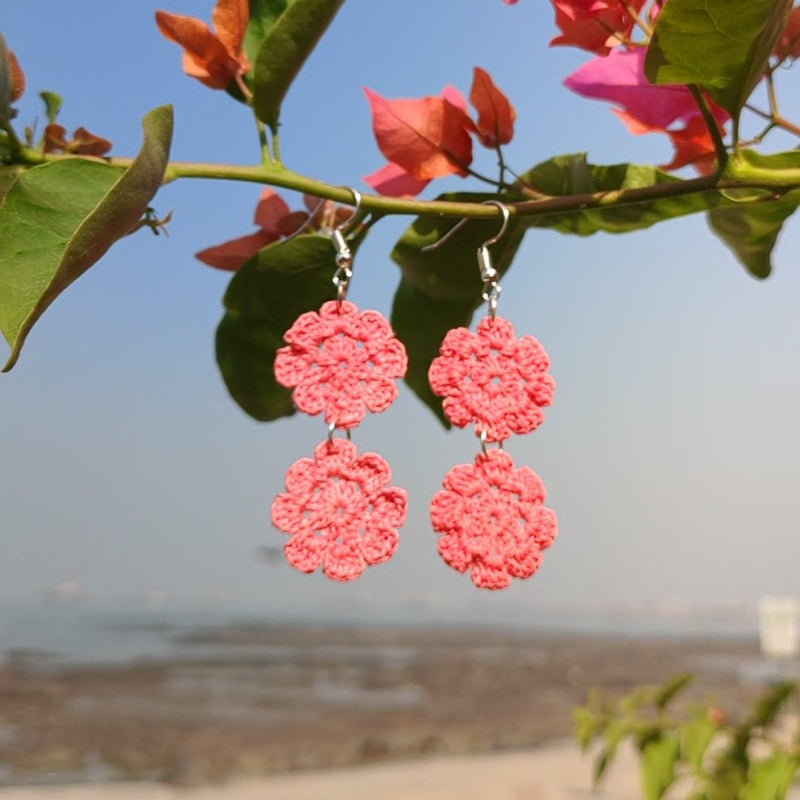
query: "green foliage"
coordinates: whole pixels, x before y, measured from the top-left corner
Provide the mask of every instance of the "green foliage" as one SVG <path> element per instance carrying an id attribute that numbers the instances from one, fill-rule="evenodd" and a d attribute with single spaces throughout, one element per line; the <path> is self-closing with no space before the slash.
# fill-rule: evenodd
<path id="1" fill-rule="evenodd" d="M 701 707 L 695 709 L 690 718 L 681 728 L 681 755 L 695 772 L 700 772 L 705 754 L 709 745 L 719 728 L 718 724 L 710 717 L 705 708 Z"/>
<path id="2" fill-rule="evenodd" d="M 529 184 L 542 193 L 556 197 L 568 197 L 598 193 L 607 193 L 600 206 L 585 208 L 577 211 L 573 208 L 556 210 L 544 216 L 529 219 L 528 226 L 553 229 L 563 233 L 585 236 L 601 231 L 612 233 L 623 233 L 646 228 L 659 222 L 731 203 L 721 192 L 709 191 L 660 198 L 643 202 L 631 197 L 630 202 L 622 203 L 621 191 L 639 189 L 667 184 L 681 184 L 681 180 L 653 166 L 629 164 L 598 165 L 587 162 L 585 153 L 557 156 L 537 165 L 520 177 L 519 185 Z"/>
<path id="3" fill-rule="evenodd" d="M 428 368 L 448 330 L 469 324 L 475 311 L 482 303 L 482 285 L 476 259 L 477 247 L 497 233 L 500 227 L 500 219 L 472 220 L 439 247 L 426 251 L 422 249 L 440 241 L 457 222 L 451 219 L 419 217 L 406 229 L 392 251 L 392 258 L 401 268 L 403 275 L 394 298 L 391 321 L 396 334 L 405 345 L 408 355 L 408 369 L 405 380 L 414 393 L 449 427 L 443 415 L 440 398 L 432 394 L 427 377 Z M 514 218 L 509 224 L 505 234 L 491 249 L 492 263 L 501 276 L 508 270 L 525 233 L 525 222 Z M 440 200 L 481 202 L 492 195 L 469 193 L 449 193 L 439 196 Z"/>
<path id="4" fill-rule="evenodd" d="M 762 203 L 750 203 L 743 206 L 712 210 L 708 214 L 708 222 L 711 229 L 733 252 L 752 276 L 761 279 L 767 278 L 772 271 L 771 255 L 779 234 L 786 219 L 794 213 L 800 203 L 800 190 L 785 195 L 779 200 L 766 200 Z"/>
<path id="5" fill-rule="evenodd" d="M 661 11 L 647 54 L 645 69 L 648 79 L 655 84 L 697 84 L 706 90 L 716 102 L 737 118 L 746 100 L 761 77 L 770 54 L 783 29 L 793 0 L 670 0 Z"/>
<path id="6" fill-rule="evenodd" d="M 45 108 L 45 115 L 48 124 L 55 124 L 63 103 L 61 96 L 51 91 L 43 91 L 38 94 L 43 101 Z"/>
<path id="7" fill-rule="evenodd" d="M 800 754 L 795 743 L 781 741 L 772 729 L 782 708 L 798 687 L 792 682 L 781 682 L 770 688 L 756 701 L 749 716 L 741 723 L 726 724 L 721 712 L 714 706 L 690 707 L 687 719 L 666 716 L 666 708 L 678 694 L 688 686 L 692 676 L 684 674 L 673 677 L 659 687 L 640 687 L 632 693 L 613 702 L 594 691 L 586 706 L 574 710 L 575 735 L 583 751 L 598 743 L 593 772 L 596 783 L 606 773 L 621 742 L 628 739 L 639 754 L 643 800 L 661 800 L 676 780 L 683 777 L 690 786 L 691 800 L 783 800 L 800 766 Z M 752 757 L 754 742 L 760 744 L 761 757 Z"/>
<path id="8" fill-rule="evenodd" d="M 172 131 L 172 108 L 163 106 L 150 111 L 143 119 L 144 142 L 129 169 L 123 170 L 99 162 L 70 159 L 40 165 L 24 172 L 11 187 L 0 206 L 0 240 L 5 245 L 0 253 L 0 329 L 12 350 L 4 371 L 14 366 L 29 330 L 48 306 L 67 286 L 101 258 L 113 243 L 131 231 L 141 218 L 161 184 L 168 160 Z"/>
<path id="9" fill-rule="evenodd" d="M 678 736 L 674 734 L 668 734 L 648 742 L 641 750 L 642 782 L 643 800 L 659 800 L 674 781 L 676 776 L 675 769 L 680 753 L 680 744 Z"/>
<path id="10" fill-rule="evenodd" d="M 284 344 L 283 335 L 300 313 L 318 309 L 322 302 L 336 298 L 332 278 L 336 270 L 335 251 L 329 237 L 314 235 L 302 235 L 292 239 L 267 246 L 244 264 L 232 279 L 224 296 L 225 314 L 217 330 L 216 341 L 216 356 L 223 378 L 232 397 L 246 413 L 258 420 L 267 421 L 294 414 L 291 391 L 278 384 L 274 377 L 273 368 L 276 351 Z"/>
<path id="11" fill-rule="evenodd" d="M 694 675 L 690 673 L 683 673 L 675 676 L 664 683 L 658 690 L 654 698 L 654 702 L 658 708 L 662 710 L 666 708 L 674 698 L 678 696 L 694 680 Z"/>
<path id="12" fill-rule="evenodd" d="M 268 31 L 261 42 L 255 62 L 255 75 L 253 105 L 256 114 L 260 120 L 269 126 L 273 133 L 277 133 L 281 106 L 284 98 L 295 77 L 338 11 L 344 0 L 293 0 Z"/>
<path id="13" fill-rule="evenodd" d="M 797 758 L 779 750 L 767 759 L 754 763 L 748 776 L 748 780 L 741 793 L 741 800 L 780 800 L 785 797 L 789 789 L 800 764 Z"/>
<path id="14" fill-rule="evenodd" d="M 242 78 L 252 93 L 254 87 L 255 66 L 260 46 L 265 37 L 292 0 L 249 0 L 249 19 L 242 45 L 242 49 L 249 63 L 251 68 Z M 244 103 L 248 102 L 238 84 L 232 80 L 226 88 L 227 93 L 240 102 Z"/>

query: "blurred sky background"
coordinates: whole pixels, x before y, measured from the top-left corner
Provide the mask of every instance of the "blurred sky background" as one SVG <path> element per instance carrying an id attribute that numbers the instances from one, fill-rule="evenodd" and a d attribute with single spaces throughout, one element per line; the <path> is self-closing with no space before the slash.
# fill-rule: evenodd
<path id="1" fill-rule="evenodd" d="M 259 547 L 281 547 L 286 538 L 270 526 L 269 507 L 288 466 L 326 436 L 323 421 L 303 415 L 268 425 L 251 420 L 229 399 L 213 359 L 213 339 L 228 275 L 201 265 L 192 253 L 250 230 L 259 187 L 249 184 L 185 181 L 166 187 L 153 202 L 158 212 L 175 211 L 167 239 L 144 231 L 118 244 L 50 308 L 32 332 L 16 369 L 0 378 L 0 598 L 38 599 L 44 588 L 71 579 L 95 600 L 136 599 L 159 590 L 173 603 L 211 602 L 261 611 L 270 617 L 383 616 L 438 621 L 461 619 L 534 620 L 551 608 L 649 607 L 661 602 L 752 606 L 761 594 L 800 593 L 800 434 L 796 420 L 800 401 L 800 278 L 797 222 L 790 221 L 776 248 L 774 277 L 760 283 L 749 277 L 699 217 L 679 219 L 636 234 L 572 238 L 548 231 L 529 232 L 503 287 L 500 313 L 545 344 L 557 384 L 556 400 L 540 430 L 507 443 L 516 463 L 532 465 L 544 481 L 561 530 L 538 575 L 501 593 L 481 592 L 439 560 L 426 506 L 452 464 L 472 461 L 478 444 L 471 431 L 445 431 L 405 388 L 388 412 L 370 417 L 354 434 L 358 446 L 381 453 L 392 465 L 394 482 L 409 490 L 410 513 L 395 558 L 344 586 L 258 559 Z M 373 140 L 363 85 L 387 97 L 433 95 L 450 82 L 467 94 L 474 65 L 484 66 L 515 104 L 519 119 L 506 159 L 519 172 L 556 154 L 587 150 L 593 162 L 669 162 L 672 149 L 664 136 L 631 137 L 604 104 L 581 99 L 562 88 L 561 79 L 591 56 L 578 50 L 546 47 L 555 30 L 549 2 L 529 0 L 510 8 L 497 0 L 347 0 L 329 32 L 300 74 L 284 106 L 281 146 L 288 167 L 331 182 L 366 189 L 359 179 L 384 163 Z M 43 119 L 37 92 L 48 88 L 64 96 L 61 122 L 70 130 L 81 125 L 114 141 L 114 155 L 132 155 L 140 144 L 140 118 L 165 101 L 175 103 L 174 159 L 255 163 L 259 152 L 249 110 L 182 74 L 179 48 L 159 36 L 152 16 L 161 3 L 84 0 L 78 6 L 44 0 L 38 4 L 4 2 L 0 27 L 28 77 L 19 125 Z M 387 254 L 409 219 L 395 216 L 375 226 L 357 259 L 350 299 L 388 314 L 399 272 Z M 800 122 L 800 104 L 788 71 L 778 83 L 784 116 Z M 170 0 L 166 9 L 210 19 L 211 0 Z M 480 185 L 454 178 L 434 182 L 423 196 Z M 483 151 L 474 166 L 492 173 L 493 154 Z M 285 192 L 292 208 L 301 198 Z"/>

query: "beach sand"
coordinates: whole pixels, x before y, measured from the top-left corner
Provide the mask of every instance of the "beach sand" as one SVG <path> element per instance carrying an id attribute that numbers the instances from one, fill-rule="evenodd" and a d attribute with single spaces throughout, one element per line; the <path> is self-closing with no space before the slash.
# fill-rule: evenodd
<path id="1" fill-rule="evenodd" d="M 590 759 L 580 753 L 572 742 L 559 742 L 520 752 L 469 756 L 439 757 L 420 761 L 295 774 L 236 781 L 227 785 L 190 789 L 148 784 L 113 784 L 64 787 L 37 787 L 0 790 L 2 800 L 591 800 L 641 800 L 637 760 L 630 748 L 623 747 L 600 788 L 593 792 L 590 780 Z M 800 788 L 788 793 L 788 800 L 800 800 Z M 679 790 L 669 795 L 674 799 L 685 795 Z"/>

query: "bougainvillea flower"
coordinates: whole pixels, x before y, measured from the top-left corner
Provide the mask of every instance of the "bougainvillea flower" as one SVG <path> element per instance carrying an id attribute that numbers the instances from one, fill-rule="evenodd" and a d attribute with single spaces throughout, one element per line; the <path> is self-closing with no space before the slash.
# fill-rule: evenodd
<path id="1" fill-rule="evenodd" d="M 682 85 L 654 85 L 649 83 L 644 72 L 645 48 L 636 48 L 628 51 L 615 51 L 606 57 L 593 59 L 580 67 L 565 79 L 564 85 L 581 96 L 607 101 L 618 105 L 632 117 L 651 127 L 664 129 L 675 122 L 698 114 L 696 102 L 687 88 Z"/>
<path id="2" fill-rule="evenodd" d="M 551 545 L 558 533 L 555 513 L 544 506 L 545 488 L 536 473 L 528 467 L 515 468 L 510 454 L 496 449 L 478 455 L 473 465 L 466 464 L 454 466 L 445 477 L 442 490 L 433 497 L 430 508 L 432 524 L 435 531 L 442 534 L 438 541 L 438 552 L 447 564 L 461 573 L 470 570 L 473 583 L 480 588 L 499 589 L 507 587 L 512 577 L 524 579 L 536 572 L 542 561 L 541 553 Z"/>
<path id="3" fill-rule="evenodd" d="M 512 324 L 499 316 L 494 319 L 487 316 L 481 320 L 474 334 L 466 328 L 457 328 L 449 331 L 442 342 L 439 355 L 431 363 L 428 374 L 433 393 L 444 398 L 443 411 L 455 426 L 462 427 L 474 422 L 476 432 L 490 442 L 503 441 L 511 435 L 527 433 L 538 427 L 544 419 L 542 408 L 551 404 L 555 386 L 553 378 L 547 374 L 549 359 L 539 342 L 530 334 L 516 340 Z"/>
<path id="4" fill-rule="evenodd" d="M 562 33 L 550 41 L 551 46 L 565 45 L 578 47 L 603 56 L 608 54 L 612 48 L 629 38 L 634 24 L 634 19 L 629 13 L 629 8 L 639 13 L 646 0 L 566 0 L 551 0 L 555 11 L 555 23 Z"/>
<path id="5" fill-rule="evenodd" d="M 407 497 L 405 490 L 390 485 L 391 473 L 386 461 L 374 453 L 358 454 L 355 445 L 344 439 L 336 438 L 316 446 L 313 459 L 301 458 L 290 467 L 286 476 L 286 492 L 275 497 L 271 509 L 272 523 L 291 537 L 283 549 L 287 560 L 296 569 L 308 573 L 321 567 L 325 576 L 338 581 L 347 581 L 358 577 L 366 566 L 378 564 L 390 558 L 398 544 L 398 528 L 406 521 Z"/>
<path id="6" fill-rule="evenodd" d="M 455 173 L 465 175 L 472 160 L 472 143 L 471 134 L 474 126 L 464 109 L 463 97 L 459 102 L 453 102 L 455 89 L 447 90 L 437 97 L 431 96 L 415 99 L 387 99 L 365 88 L 365 92 L 370 106 L 373 130 L 380 152 L 391 162 L 398 165 L 410 175 L 419 180 L 427 180 Z"/>
<path id="7" fill-rule="evenodd" d="M 379 194 L 392 197 L 413 197 L 419 194 L 428 184 L 430 180 L 421 180 L 413 177 L 408 172 L 398 165 L 390 162 L 372 173 L 363 177 L 363 181 Z"/>
<path id="8" fill-rule="evenodd" d="M 217 0 L 212 15 L 213 33 L 206 24 L 197 18 L 157 10 L 155 16 L 159 30 L 164 37 L 180 45 L 184 49 L 182 61 L 184 71 L 212 89 L 225 89 L 231 80 L 248 71 L 250 66 L 242 50 L 242 46 L 249 17 L 249 0 Z"/>
<path id="9" fill-rule="evenodd" d="M 515 110 L 504 93 L 498 89 L 487 72 L 479 67 L 475 67 L 473 73 L 473 80 L 469 96 L 470 102 L 479 114 L 475 125 L 478 136 L 484 147 L 495 148 L 512 140 L 514 130 Z"/>
<path id="10" fill-rule="evenodd" d="M 282 238 L 281 223 L 291 212 L 284 200 L 270 188 L 263 188 L 254 215 L 254 223 L 260 227 L 258 231 L 225 242 L 205 249 L 195 254 L 196 258 L 209 266 L 228 271 L 236 271 L 250 258 L 268 244 Z"/>
<path id="11" fill-rule="evenodd" d="M 688 118 L 682 127 L 666 129 L 646 125 L 622 111 L 611 109 L 620 118 L 632 134 L 637 135 L 648 133 L 660 133 L 668 135 L 675 149 L 674 157 L 668 164 L 660 165 L 660 169 L 669 171 L 690 165 L 702 174 L 710 174 L 714 170 L 716 162 L 716 147 L 704 119 L 699 111 L 693 116 Z M 727 113 L 717 108 L 717 122 L 719 134 L 724 135 L 723 124 L 727 118 Z"/>
<path id="12" fill-rule="evenodd" d="M 788 58 L 795 59 L 800 57 L 800 6 L 792 9 L 787 20 L 784 30 L 773 51 L 778 60 L 782 61 Z"/>
<path id="13" fill-rule="evenodd" d="M 46 126 L 44 133 L 44 153 L 62 152 L 77 155 L 86 155 L 103 156 L 112 149 L 112 143 L 108 140 L 94 134 L 82 127 L 75 129 L 70 140 L 66 139 L 66 129 L 60 125 L 53 123 Z"/>
<path id="14" fill-rule="evenodd" d="M 318 313 L 313 311 L 302 314 L 284 335 L 287 346 L 277 350 L 274 368 L 277 381 L 285 387 L 294 387 L 293 398 L 298 409 L 313 416 L 324 411 L 327 424 L 340 428 L 352 428 L 362 420 L 367 410 L 375 412 L 385 411 L 397 395 L 395 380 L 404 376 L 407 368 L 407 358 L 404 346 L 394 335 L 388 321 L 377 311 L 361 311 L 351 302 L 330 301 L 323 304 Z"/>
<path id="15" fill-rule="evenodd" d="M 26 83 L 24 74 L 15 55 L 11 50 L 6 51 L 11 91 L 11 101 L 14 102 L 20 98 L 24 92 Z"/>

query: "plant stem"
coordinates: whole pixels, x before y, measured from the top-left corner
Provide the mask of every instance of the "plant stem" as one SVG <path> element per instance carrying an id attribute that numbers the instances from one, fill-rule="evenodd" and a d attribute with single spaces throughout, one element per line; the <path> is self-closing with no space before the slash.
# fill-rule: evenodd
<path id="1" fill-rule="evenodd" d="M 537 199 L 504 203 L 512 216 L 537 217 L 557 213 L 579 213 L 589 209 L 637 205 L 666 198 L 685 196 L 710 191 L 734 188 L 757 188 L 781 192 L 800 187 L 800 168 L 775 170 L 754 167 L 747 164 L 729 162 L 724 173 L 683 180 L 677 180 L 635 188 L 554 196 L 542 195 Z M 163 180 L 165 184 L 181 178 L 240 181 L 283 188 L 324 198 L 346 205 L 352 205 L 353 197 L 351 188 L 326 183 L 292 171 L 276 164 L 250 166 L 180 162 L 168 163 Z M 378 214 L 409 215 L 456 218 L 492 218 L 502 214 L 497 207 L 476 202 L 462 202 L 398 198 L 362 194 L 361 210 Z M 87 158 L 79 156 L 48 154 L 22 146 L 14 161 L 29 166 L 71 158 Z M 133 162 L 131 158 L 90 159 L 125 168 Z"/>
<path id="2" fill-rule="evenodd" d="M 721 171 L 724 167 L 728 159 L 728 155 L 726 147 L 721 137 L 718 124 L 709 107 L 698 86 L 690 83 L 687 87 L 700 111 L 713 142 L 715 150 L 717 162 L 717 169 Z M 734 122 L 734 147 L 738 146 L 738 129 Z"/>

